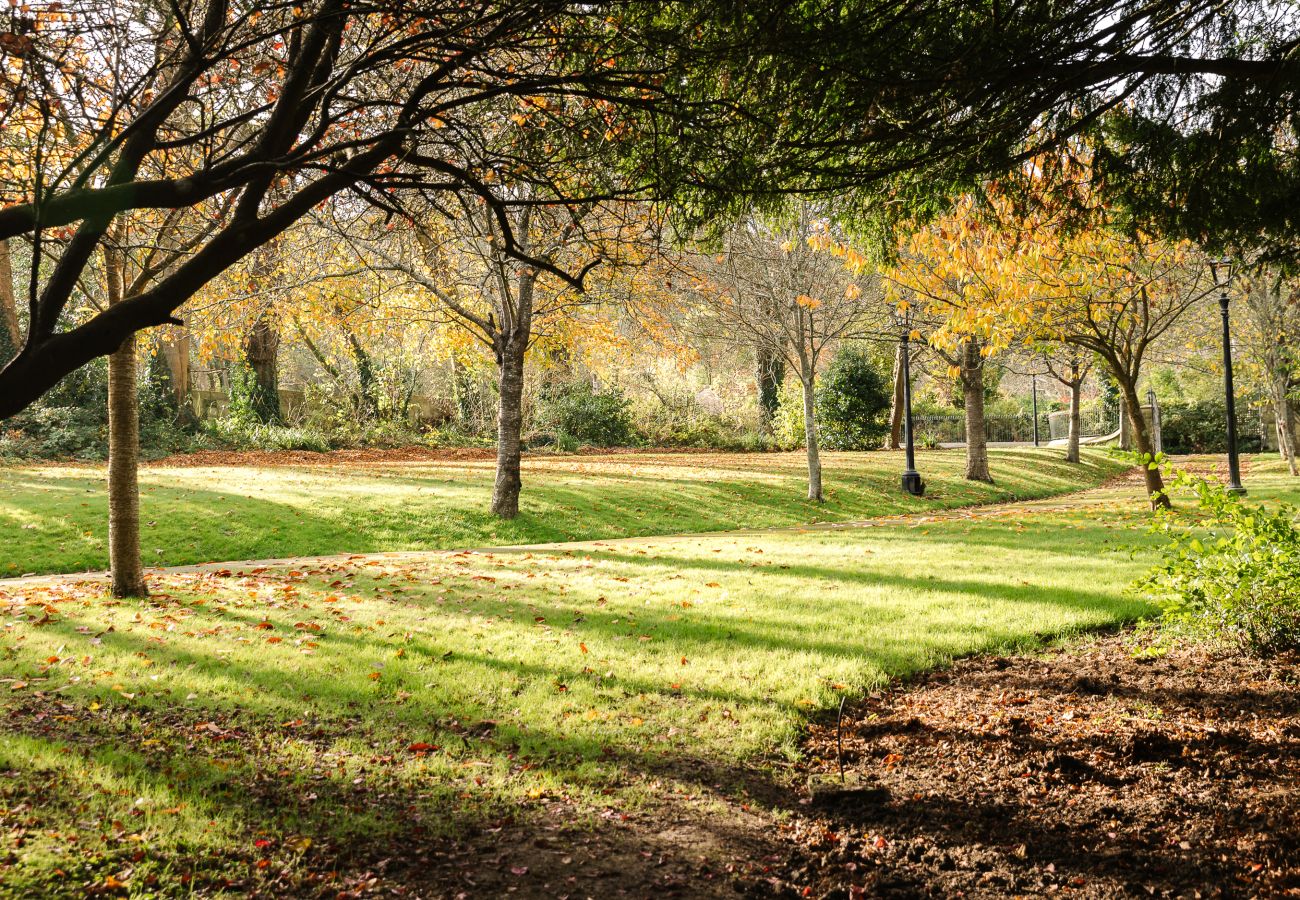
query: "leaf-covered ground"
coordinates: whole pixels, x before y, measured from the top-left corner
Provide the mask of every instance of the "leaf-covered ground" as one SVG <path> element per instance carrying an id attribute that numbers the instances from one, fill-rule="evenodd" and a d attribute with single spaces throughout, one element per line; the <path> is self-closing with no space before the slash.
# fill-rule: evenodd
<path id="1" fill-rule="evenodd" d="M 825 745 L 803 746 L 807 728 L 846 697 L 861 697 L 957 656 L 1035 646 L 1042 638 L 1129 621 L 1145 609 L 1123 589 L 1146 564 L 1148 542 L 1137 485 L 1122 484 L 1070 498 L 777 532 L 634 539 L 550 548 L 346 558 L 299 569 L 223 570 L 155 576 L 150 600 L 109 602 L 94 581 L 0 586 L 0 896 L 526 896 L 703 895 L 744 890 L 837 896 L 870 884 L 863 859 L 795 859 L 812 849 L 806 775 Z M 857 821 L 867 838 L 911 847 L 898 814 L 879 823 Z M 1281 491 L 1283 480 L 1252 471 L 1257 494 Z M 869 772 L 880 762 L 864 744 L 853 750 Z M 906 871 L 919 892 L 929 884 L 919 869 Z"/>
<path id="2" fill-rule="evenodd" d="M 990 463 L 999 483 L 992 486 L 962 480 L 963 454 L 951 451 L 921 454 L 919 464 L 930 485 L 924 501 L 905 496 L 897 489 L 902 457 L 893 452 L 826 454 L 826 504 L 806 502 L 806 470 L 802 454 L 627 453 L 592 456 L 539 456 L 525 460 L 522 516 L 505 524 L 489 514 L 494 461 L 481 451 L 342 451 L 330 454 L 202 454 L 149 464 L 141 473 L 143 554 L 147 565 L 163 566 L 213 561 L 392 550 L 423 550 L 725 530 L 868 518 L 873 516 L 1058 494 L 1093 486 L 1123 469 L 1103 453 L 1088 454 L 1084 466 L 1065 465 L 1058 450 L 993 450 Z M 107 566 L 107 512 L 104 467 L 78 465 L 0 466 L 0 576 L 94 570 Z"/>

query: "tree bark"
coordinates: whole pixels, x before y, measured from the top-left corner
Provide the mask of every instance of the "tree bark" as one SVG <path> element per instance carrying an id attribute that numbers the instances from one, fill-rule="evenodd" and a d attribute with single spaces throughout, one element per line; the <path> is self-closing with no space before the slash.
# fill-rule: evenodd
<path id="1" fill-rule="evenodd" d="M 147 596 L 140 547 L 138 472 L 139 446 L 139 409 L 136 358 L 136 336 L 133 332 L 108 359 L 109 465 L 108 470 L 109 544 L 112 595 L 119 598 Z M 123 261 L 115 252 L 105 252 L 105 261 L 109 304 L 120 302 L 123 297 Z"/>
<path id="2" fill-rule="evenodd" d="M 1297 465 L 1294 427 L 1294 415 L 1287 393 L 1287 383 L 1274 378 L 1270 388 L 1271 399 L 1274 409 L 1279 448 L 1279 454 L 1287 461 L 1290 473 L 1293 477 L 1300 473 Z"/>
<path id="3" fill-rule="evenodd" d="M 354 362 L 358 377 L 359 407 L 364 410 L 374 419 L 378 419 L 380 414 L 379 393 L 378 381 L 371 357 L 352 330 L 346 330 L 346 337 Z"/>
<path id="4" fill-rule="evenodd" d="M 815 415 L 815 374 L 809 370 L 801 373 L 805 425 L 805 435 L 808 471 L 808 499 L 817 502 L 823 502 L 822 468 L 820 460 L 818 432 Z"/>
<path id="5" fill-rule="evenodd" d="M 163 330 L 159 345 L 159 353 L 166 365 L 178 412 L 179 422 L 191 426 L 196 420 L 190 398 L 191 387 L 190 344 L 189 335 L 179 325 Z"/>
<path id="6" fill-rule="evenodd" d="M 1069 414 L 1069 426 L 1066 457 L 1067 462 L 1076 463 L 1080 461 L 1081 403 L 1081 397 L 1082 379 L 1078 377 L 1078 366 L 1073 366 L 1071 371 L 1073 378 L 1069 385 L 1071 392 Z"/>
<path id="7" fill-rule="evenodd" d="M 1172 508 L 1172 504 L 1165 490 L 1162 476 L 1158 467 L 1153 466 L 1154 452 L 1150 436 L 1137 393 L 1135 381 L 1116 374 L 1116 379 L 1120 387 L 1130 426 L 1130 435 L 1136 451 L 1141 457 L 1145 483 L 1152 509 Z"/>
<path id="8" fill-rule="evenodd" d="M 901 449 L 901 444 L 903 431 L 904 405 L 904 375 L 903 358 L 904 348 L 901 340 L 896 351 L 893 373 L 893 395 L 891 405 L 891 419 L 889 443 L 889 449 L 894 450 Z"/>
<path id="9" fill-rule="evenodd" d="M 496 475 L 491 509 L 494 515 L 504 519 L 514 519 L 518 514 L 522 482 L 520 469 L 521 463 L 522 398 L 524 382 L 524 347 L 515 346 L 515 342 L 510 342 L 503 351 L 499 374 L 499 394 L 497 456 Z"/>
<path id="10" fill-rule="evenodd" d="M 531 338 L 531 324 L 537 272 L 525 268 L 517 275 L 516 300 L 513 321 L 497 336 L 497 359 L 499 367 L 499 391 L 497 465 L 492 504 L 492 514 L 504 519 L 513 519 L 518 515 L 520 494 L 522 485 L 521 471 L 524 365 L 527 348 Z"/>
<path id="11" fill-rule="evenodd" d="M 785 375 L 785 361 L 782 355 L 764 344 L 760 343 L 755 346 L 756 368 L 755 372 L 760 418 L 760 433 L 770 436 L 773 432 L 773 425 L 779 406 L 779 391 Z"/>
<path id="12" fill-rule="evenodd" d="M 252 393 L 251 401 L 253 410 L 259 421 L 270 424 L 282 422 L 278 383 L 278 353 L 280 342 L 279 335 L 272 322 L 269 311 L 262 311 L 246 336 L 244 349 L 247 362 L 253 374 Z"/>
<path id="13" fill-rule="evenodd" d="M 0 240 L 0 366 L 6 365 L 17 353 L 23 341 L 18 320 L 13 280 L 12 265 L 8 240 Z"/>
<path id="14" fill-rule="evenodd" d="M 963 345 L 960 369 L 964 400 L 967 454 L 965 479 L 993 483 L 989 468 L 984 405 L 984 370 L 985 360 L 980 351 L 979 343 L 972 338 Z"/>

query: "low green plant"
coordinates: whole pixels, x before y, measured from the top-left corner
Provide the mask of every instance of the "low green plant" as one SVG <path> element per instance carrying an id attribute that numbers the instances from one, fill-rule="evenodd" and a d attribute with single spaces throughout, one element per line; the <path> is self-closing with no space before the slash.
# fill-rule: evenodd
<path id="1" fill-rule="evenodd" d="M 1221 485 L 1175 471 L 1169 488 L 1189 490 L 1196 496 L 1200 515 L 1194 524 L 1172 512 L 1161 512 L 1152 528 L 1168 537 L 1161 562 L 1135 586 L 1153 599 L 1161 606 L 1160 623 L 1168 636 L 1231 642 L 1252 653 L 1264 655 L 1300 648 L 1300 530 L 1296 524 L 1296 509 L 1284 504 L 1270 508 L 1246 503 Z"/>
<path id="2" fill-rule="evenodd" d="M 555 434 L 566 434 L 581 444 L 600 447 L 632 446 L 641 443 L 629 411 L 629 400 L 616 388 L 600 391 L 584 380 L 555 388 L 543 396 L 539 413 L 540 423 Z"/>
<path id="3" fill-rule="evenodd" d="M 849 346 L 842 349 L 834 356 L 816 392 L 816 411 L 823 444 L 827 449 L 862 450 L 878 448 L 888 430 L 887 419 L 892 397 L 887 377 L 882 374 L 869 354 L 861 348 Z"/>
<path id="4" fill-rule="evenodd" d="M 1214 453 L 1226 452 L 1228 443 L 1225 407 L 1222 400 L 1204 400 L 1187 402 L 1174 402 L 1163 404 L 1160 409 L 1162 442 L 1166 452 L 1173 454 Z M 1239 410 L 1238 451 L 1243 452 L 1257 452 L 1262 449 L 1258 428 L 1244 426 L 1251 416 L 1247 410 Z"/>
<path id="5" fill-rule="evenodd" d="M 270 452 L 305 450 L 319 452 L 327 452 L 332 449 L 329 438 L 318 430 L 305 426 L 275 425 L 249 421 L 243 417 L 229 416 L 204 423 L 205 432 L 219 445 L 230 449 L 272 451 Z"/>

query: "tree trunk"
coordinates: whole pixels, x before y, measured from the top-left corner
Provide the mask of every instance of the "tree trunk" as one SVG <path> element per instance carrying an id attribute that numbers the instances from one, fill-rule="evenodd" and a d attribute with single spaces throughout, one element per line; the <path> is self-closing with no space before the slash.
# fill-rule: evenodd
<path id="1" fill-rule="evenodd" d="M 978 342 L 971 338 L 962 348 L 961 376 L 965 413 L 967 455 L 965 479 L 993 483 L 989 468 L 984 407 L 984 358 L 981 354 Z"/>
<path id="2" fill-rule="evenodd" d="M 1288 463 L 1290 474 L 1294 476 L 1300 473 L 1297 466 L 1294 427 L 1294 415 L 1287 394 L 1287 386 L 1285 381 L 1279 382 L 1275 379 L 1270 389 L 1276 423 L 1276 428 L 1280 454 Z"/>
<path id="3" fill-rule="evenodd" d="M 380 414 L 379 395 L 379 386 L 372 359 L 353 331 L 347 330 L 346 336 L 357 373 L 358 381 L 360 408 L 364 409 L 372 418 L 378 419 Z"/>
<path id="4" fill-rule="evenodd" d="M 191 385 L 190 351 L 190 337 L 179 325 L 164 330 L 160 339 L 159 350 L 168 370 L 170 383 L 175 398 L 179 419 L 183 424 L 192 425 L 196 420 L 190 399 Z"/>
<path id="5" fill-rule="evenodd" d="M 256 320 L 245 339 L 245 357 L 253 375 L 251 403 L 254 413 L 261 423 L 279 423 L 282 419 L 278 385 L 278 354 L 280 338 L 271 320 L 269 311 L 264 311 Z"/>
<path id="6" fill-rule="evenodd" d="M 1172 504 L 1164 488 L 1163 479 L 1158 467 L 1153 466 L 1154 452 L 1150 436 L 1137 393 L 1135 380 L 1131 381 L 1117 374 L 1116 379 L 1119 384 L 1128 418 L 1132 443 L 1141 460 L 1148 497 L 1153 509 L 1164 508 L 1171 508 Z"/>
<path id="7" fill-rule="evenodd" d="M 773 425 L 779 406 L 779 391 L 785 375 L 785 359 L 769 347 L 760 343 L 755 347 L 756 367 L 756 381 L 760 418 L 760 433 L 770 436 L 773 432 Z"/>
<path id="8" fill-rule="evenodd" d="M 1076 366 L 1071 368 L 1073 379 L 1069 385 L 1071 392 L 1069 414 L 1069 425 L 1066 460 L 1071 463 L 1078 463 L 1080 459 L 1081 408 L 1081 394 L 1082 380 L 1078 376 L 1078 367 Z"/>
<path id="9" fill-rule="evenodd" d="M 119 598 L 147 596 L 140 550 L 138 471 L 139 445 L 139 413 L 136 356 L 136 337 L 132 333 L 108 359 L 109 464 L 108 469 L 109 546 L 112 595 Z M 105 252 L 109 304 L 120 302 L 123 297 L 123 261 L 114 253 Z"/>
<path id="10" fill-rule="evenodd" d="M 808 482 L 808 499 L 817 502 L 823 502 L 822 470 L 819 453 L 819 441 L 815 415 L 815 374 L 808 370 L 801 377 L 805 420 L 805 435 L 809 481 Z"/>
<path id="11" fill-rule="evenodd" d="M 522 482 L 520 469 L 521 459 L 522 400 L 524 381 L 524 347 L 518 342 L 510 341 L 503 350 L 499 372 L 499 392 L 497 458 L 496 475 L 491 509 L 493 514 L 504 519 L 514 519 L 518 514 Z"/>
<path id="12" fill-rule="evenodd" d="M 6 364 L 17 354 L 22 342 L 22 337 L 17 316 L 17 309 L 14 290 L 12 267 L 8 240 L 0 240 L 0 366 Z"/>
<path id="13" fill-rule="evenodd" d="M 904 406 L 904 376 L 903 355 L 905 351 L 901 340 L 895 354 L 893 382 L 893 395 L 891 405 L 889 449 L 894 450 L 901 449 L 901 444 L 903 432 Z"/>

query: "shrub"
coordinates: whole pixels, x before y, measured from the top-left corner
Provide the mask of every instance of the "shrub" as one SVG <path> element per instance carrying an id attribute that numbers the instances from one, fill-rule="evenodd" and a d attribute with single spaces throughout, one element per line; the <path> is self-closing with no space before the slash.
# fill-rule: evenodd
<path id="1" fill-rule="evenodd" d="M 539 413 L 539 424 L 555 433 L 557 444 L 565 443 L 558 438 L 562 434 L 581 444 L 602 447 L 630 446 L 639 442 L 639 437 L 633 424 L 629 409 L 629 402 L 619 390 L 596 391 L 588 382 L 580 381 L 554 388 L 541 398 Z"/>
<path id="2" fill-rule="evenodd" d="M 1285 506 L 1273 510 L 1247 505 L 1221 485 L 1176 473 L 1170 486 L 1192 489 L 1204 516 L 1202 527 L 1190 528 L 1172 513 L 1161 513 L 1154 527 L 1170 539 L 1159 565 L 1135 586 L 1154 599 L 1161 606 L 1161 623 L 1171 636 L 1186 635 L 1195 638 L 1232 641 L 1251 653 L 1267 654 L 1300 648 L 1300 530 L 1296 525 L 1296 509 Z"/>
<path id="3" fill-rule="evenodd" d="M 859 347 L 843 347 L 833 358 L 816 393 L 816 412 L 823 445 L 829 449 L 862 450 L 878 447 L 889 429 L 886 419 L 892 398 L 887 380 L 876 368 L 870 356 Z"/>
<path id="4" fill-rule="evenodd" d="M 1192 401 L 1161 405 L 1161 427 L 1163 448 L 1166 453 L 1175 454 L 1227 452 L 1227 432 L 1225 407 L 1222 401 Z M 1259 452 L 1262 448 L 1258 430 L 1244 427 L 1247 417 L 1238 412 L 1238 448 L 1240 452 Z"/>

